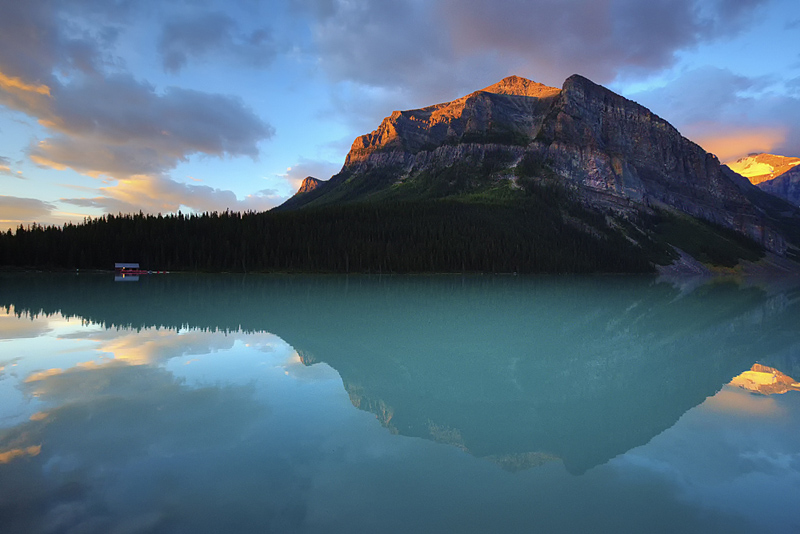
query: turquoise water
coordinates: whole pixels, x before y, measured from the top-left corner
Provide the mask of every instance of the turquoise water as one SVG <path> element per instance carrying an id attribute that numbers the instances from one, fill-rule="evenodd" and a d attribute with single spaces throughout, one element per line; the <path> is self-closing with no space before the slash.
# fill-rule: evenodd
<path id="1" fill-rule="evenodd" d="M 797 532 L 800 528 L 800 385 L 793 385 L 800 375 L 800 280 L 748 282 L 720 281 L 671 283 L 647 277 L 348 277 L 159 275 L 115 282 L 112 275 L 20 275 L 0 274 L 0 532 L 171 532 Z M 757 362 L 776 371 L 750 370 Z"/>

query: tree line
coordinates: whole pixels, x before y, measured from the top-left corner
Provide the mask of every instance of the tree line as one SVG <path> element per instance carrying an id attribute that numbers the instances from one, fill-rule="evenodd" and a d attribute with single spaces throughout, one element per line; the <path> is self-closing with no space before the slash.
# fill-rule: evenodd
<path id="1" fill-rule="evenodd" d="M 545 199 L 528 198 L 515 203 L 487 203 L 446 200 L 410 202 L 355 204 L 280 212 L 210 212 L 199 214 L 111 214 L 61 226 L 30 225 L 0 234 L 0 266 L 53 269 L 112 269 L 115 262 L 138 262 L 144 269 L 177 271 L 244 272 L 428 273 L 433 272 L 537 273 L 650 272 L 653 266 L 643 251 L 615 231 L 584 232 L 566 221 L 559 208 Z"/>

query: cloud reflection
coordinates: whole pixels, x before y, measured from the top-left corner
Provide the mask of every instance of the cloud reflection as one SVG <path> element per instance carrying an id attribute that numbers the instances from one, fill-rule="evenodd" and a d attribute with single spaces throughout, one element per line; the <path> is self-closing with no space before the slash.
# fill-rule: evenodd
<path id="1" fill-rule="evenodd" d="M 208 354 L 231 349 L 237 341 L 265 352 L 271 351 L 275 346 L 285 344 L 277 336 L 267 333 L 246 334 L 242 333 L 221 334 L 220 332 L 206 331 L 197 329 L 177 330 L 166 328 L 147 328 L 140 331 L 122 329 L 118 330 L 105 330 L 85 332 L 80 331 L 61 337 L 65 339 L 76 339 L 90 341 L 95 345 L 95 350 L 106 357 L 132 365 L 160 365 L 173 358 L 184 356 Z"/>
<path id="2" fill-rule="evenodd" d="M 727 386 L 696 409 L 687 412 L 673 428 L 656 437 L 648 444 L 610 462 L 610 466 L 625 477 L 653 477 L 671 482 L 677 498 L 706 513 L 718 513 L 739 518 L 742 531 L 757 532 L 791 532 L 798 522 L 796 503 L 796 489 L 800 483 L 800 454 L 797 449 L 796 429 L 800 423 L 800 412 L 794 394 L 767 397 L 751 393 L 736 387 Z"/>
<path id="3" fill-rule="evenodd" d="M 772 399 L 767 397 L 752 395 L 743 395 L 729 387 L 722 389 L 719 393 L 708 399 L 704 405 L 704 409 L 717 412 L 725 412 L 733 414 L 746 414 L 755 415 L 763 417 L 777 417 L 781 415 L 780 406 Z"/>
<path id="4" fill-rule="evenodd" d="M 155 279 L 134 287 L 104 281 L 92 290 L 73 284 L 73 299 L 60 287 L 45 286 L 39 301 L 28 294 L 13 301 L 55 306 L 105 324 L 136 326 L 101 330 L 73 321 L 70 330 L 48 333 L 59 342 L 78 341 L 87 349 L 49 367 L 60 371 L 32 370 L 18 386 L 28 398 L 36 394 L 39 413 L 0 433 L 0 452 L 42 446 L 37 456 L 18 455 L 0 467 L 0 515 L 11 532 L 189 531 L 368 532 L 458 531 L 647 532 L 664 517 L 664 530 L 695 532 L 759 530 L 742 516 L 770 515 L 760 530 L 778 530 L 793 519 L 790 501 L 798 470 L 796 392 L 765 398 L 728 385 L 723 391 L 747 402 L 768 400 L 778 407 L 771 418 L 737 409 L 713 410 L 713 400 L 680 416 L 752 364 L 752 354 L 777 356 L 795 352 L 797 323 L 793 299 L 719 283 L 684 293 L 649 280 L 634 289 L 604 278 L 602 291 L 587 285 L 526 287 L 521 280 L 492 279 L 473 286 L 463 280 L 364 282 L 314 278 L 310 285 L 298 278 L 200 278 L 170 290 Z M 273 327 L 298 345 L 294 351 L 270 334 L 237 331 L 248 320 Z M 144 324 L 203 324 L 209 329 L 143 328 Z M 334 362 L 344 381 L 318 379 L 339 376 L 320 361 Z M 236 282 L 216 293 L 210 280 Z M 373 414 L 403 435 L 382 428 Z M 163 314 L 154 303 L 173 302 Z M 578 468 L 568 472 L 570 454 Z M 775 503 L 760 503 L 762 493 Z"/>
<path id="5" fill-rule="evenodd" d="M 28 317 L 21 319 L 14 315 L 13 308 L 10 312 L 4 313 L 0 312 L 0 340 L 35 338 L 46 333 L 51 330 L 49 322 L 46 318 L 38 317 Z"/>
<path id="6" fill-rule="evenodd" d="M 4 451 L 0 451 L 0 464 L 5 464 L 17 458 L 28 456 L 37 456 L 41 451 L 41 445 L 34 445 L 23 448 L 17 448 Z"/>

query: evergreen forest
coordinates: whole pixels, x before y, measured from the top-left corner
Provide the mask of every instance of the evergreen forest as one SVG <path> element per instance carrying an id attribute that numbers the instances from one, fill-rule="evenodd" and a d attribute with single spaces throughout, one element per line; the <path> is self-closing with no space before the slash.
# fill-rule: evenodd
<path id="1" fill-rule="evenodd" d="M 667 253 L 664 247 L 647 250 L 634 244 L 621 233 L 608 227 L 603 216 L 572 205 L 569 212 L 548 197 L 531 196 L 508 203 L 462 199 L 350 204 L 296 210 L 240 213 L 227 211 L 196 214 L 147 215 L 142 213 L 111 215 L 86 220 L 82 223 L 47 227 L 36 224 L 0 234 L 0 265 L 8 268 L 112 270 L 115 262 L 138 262 L 143 269 L 173 271 L 226 272 L 402 273 L 463 272 L 504 273 L 652 272 L 654 252 L 663 259 Z"/>

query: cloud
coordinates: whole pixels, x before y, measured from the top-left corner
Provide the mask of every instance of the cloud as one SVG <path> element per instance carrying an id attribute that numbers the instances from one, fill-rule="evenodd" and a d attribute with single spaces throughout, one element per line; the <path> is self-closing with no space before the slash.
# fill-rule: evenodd
<path id="1" fill-rule="evenodd" d="M 34 445 L 23 448 L 19 448 L 0 451 L 0 464 L 6 464 L 18 458 L 28 456 L 37 456 L 41 451 L 41 445 Z"/>
<path id="2" fill-rule="evenodd" d="M 0 104 L 34 117 L 53 134 L 30 148 L 30 157 L 37 164 L 58 169 L 70 168 L 91 176 L 106 175 L 124 179 L 135 175 L 164 173 L 194 154 L 258 157 L 259 143 L 275 134 L 272 126 L 258 116 L 238 98 L 176 87 L 161 90 L 135 78 L 120 67 L 122 60 L 109 55 L 119 31 L 113 21 L 130 14 L 131 2 L 107 3 L 89 1 L 80 3 L 0 0 L 4 15 L 0 25 Z M 260 47 L 267 39 L 259 33 L 247 38 L 253 47 Z M 195 53 L 178 32 L 172 42 L 183 43 L 191 54 Z"/>
<path id="3" fill-rule="evenodd" d="M 785 145 L 787 134 L 785 128 L 779 128 L 737 127 L 729 124 L 711 123 L 702 123 L 688 125 L 683 131 L 684 135 L 690 138 L 709 152 L 714 154 L 723 162 L 729 162 L 749 154 L 764 152 L 768 153 L 785 152 L 780 147 Z"/>
<path id="4" fill-rule="evenodd" d="M 602 84 L 619 78 L 646 75 L 675 64 L 679 53 L 742 32 L 758 8 L 769 0 L 658 0 L 650 3 L 637 0 L 490 0 L 401 0 L 389 3 L 337 0 L 292 0 L 293 9 L 311 20 L 312 45 L 305 51 L 316 59 L 320 69 L 335 84 L 332 100 L 339 117 L 358 133 L 369 131 L 394 110 L 416 108 L 456 98 L 493 83 L 510 74 L 518 74 L 558 88 L 568 76 L 578 72 Z"/>
<path id="5" fill-rule="evenodd" d="M 341 169 L 341 164 L 336 164 L 328 161 L 320 160 L 313 160 L 302 158 L 298 163 L 287 169 L 286 173 L 280 176 L 286 180 L 293 193 L 297 191 L 305 178 L 309 176 L 322 180 L 327 180 Z"/>
<path id="6" fill-rule="evenodd" d="M 48 220 L 52 215 L 55 207 L 52 203 L 46 202 L 36 199 L 0 195 L 0 223 L 6 227 L 14 226 L 32 221 L 39 221 Z"/>
<path id="7" fill-rule="evenodd" d="M 678 124 L 686 124 L 694 122 L 703 122 L 716 119 L 728 109 L 737 105 L 750 98 L 743 96 L 749 92 L 762 90 L 767 86 L 764 81 L 745 77 L 724 69 L 708 66 L 683 72 L 665 86 L 632 95 L 635 100 L 653 109 L 656 113 L 668 115 L 668 120 Z"/>
<path id="8" fill-rule="evenodd" d="M 12 313 L 8 315 L 4 310 L 0 312 L 0 340 L 35 338 L 43 335 L 52 330 L 48 319 L 43 317 L 34 318 L 30 317 L 22 321 Z M 0 372 L 9 362 L 0 361 Z"/>
<path id="9" fill-rule="evenodd" d="M 249 334 L 238 332 L 222 335 L 218 332 L 193 329 L 181 331 L 179 336 L 176 330 L 168 328 L 148 328 L 138 331 L 109 329 L 85 332 L 81 331 L 58 337 L 64 339 L 90 341 L 97 344 L 96 351 L 108 355 L 116 360 L 132 365 L 162 365 L 172 358 L 193 355 L 205 355 L 231 349 L 238 340 L 250 346 L 258 347 L 266 351 L 270 349 L 284 344 L 282 340 L 273 334 L 262 332 Z M 29 377 L 26 382 L 35 380 Z"/>
<path id="10" fill-rule="evenodd" d="M 100 208 L 108 213 L 128 213 L 142 211 L 146 213 L 164 213 L 175 212 L 184 206 L 196 212 L 221 211 L 228 209 L 235 211 L 265 211 L 279 204 L 284 199 L 272 190 L 263 190 L 247 196 L 240 201 L 232 191 L 201 185 L 180 183 L 168 177 L 159 175 L 154 176 L 143 175 L 131 177 L 121 180 L 116 185 L 97 188 L 98 197 L 62 198 L 61 201 L 75 206 Z"/>
<path id="11" fill-rule="evenodd" d="M 151 86 L 123 74 L 101 78 L 91 77 L 63 86 L 54 86 L 52 101 L 45 106 L 26 110 L 56 133 L 30 148 L 31 159 L 38 164 L 60 169 L 69 167 L 81 173 L 95 176 L 104 174 L 118 178 L 163 172 L 170 169 L 193 154 L 200 153 L 216 156 L 258 156 L 258 142 L 273 136 L 273 128 L 259 118 L 238 98 L 173 87 L 159 93 Z"/>
<path id="12" fill-rule="evenodd" d="M 23 171 L 13 171 L 10 166 L 10 159 L 5 157 L 0 156 L 0 175 L 4 175 L 9 176 L 20 179 L 26 179 L 22 172 Z"/>
<path id="13" fill-rule="evenodd" d="M 267 400 L 272 381 L 258 388 L 264 367 L 236 368 L 245 371 L 241 386 L 216 373 L 192 386 L 162 366 L 136 365 L 107 359 L 98 364 L 80 364 L 34 381 L 22 382 L 19 389 L 28 397 L 36 396 L 48 405 L 46 417 L 40 414 L 0 433 L 0 463 L 8 463 L 0 472 L 0 501 L 25 503 L 3 523 L 10 532 L 134 532 L 171 529 L 178 523 L 193 532 L 220 531 L 235 525 L 261 525 L 268 530 L 286 531 L 287 512 L 306 507 L 310 499 L 303 469 L 309 459 L 325 457 L 315 453 L 338 425 L 321 416 L 320 424 L 298 423 L 294 417 L 274 416 Z M 210 348 L 192 342 L 181 350 L 180 335 L 171 330 L 172 342 L 159 335 L 155 352 L 157 361 L 168 352 L 208 354 Z M 250 340 L 262 348 L 279 339 L 268 334 L 226 336 L 221 333 L 197 333 L 226 351 L 238 339 Z M 210 480 L 233 482 L 248 495 L 271 495 L 268 505 L 256 505 L 250 499 L 227 499 Z M 131 342 L 119 348 L 122 353 L 137 346 L 129 330 L 122 335 Z M 167 500 L 159 489 L 166 475 L 170 489 Z M 284 437 L 298 430 L 305 439 L 288 440 Z M 290 514 L 298 528 L 302 518 Z M 142 509 L 151 517 L 144 521 Z"/>
<path id="14" fill-rule="evenodd" d="M 629 95 L 633 99 L 649 108 L 672 123 L 683 134 L 718 156 L 723 162 L 755 152 L 771 152 L 789 156 L 800 155 L 800 95 L 783 92 L 768 80 L 737 75 L 728 70 L 711 67 L 704 67 L 683 72 L 662 87 Z"/>
<path id="15" fill-rule="evenodd" d="M 26 178 L 22 173 L 22 171 L 17 171 L 15 172 L 11 170 L 9 166 L 0 164 L 0 175 L 5 175 L 13 177 L 19 179 L 25 180 Z"/>
<path id="16" fill-rule="evenodd" d="M 658 0 L 651 2 L 636 0 L 610 0 L 606 2 L 591 0 L 472 0 L 468 3 L 458 0 L 439 0 L 432 2 L 409 0 L 387 3 L 334 0 L 299 0 L 293 4 L 314 18 L 312 29 L 316 47 L 323 69 L 335 80 L 347 80 L 372 86 L 392 87 L 403 84 L 419 89 L 460 89 L 464 81 L 477 82 L 476 67 L 483 67 L 487 74 L 482 83 L 494 83 L 498 74 L 518 73 L 549 84 L 560 85 L 566 77 L 577 72 L 604 84 L 626 71 L 647 71 L 672 66 L 676 52 L 741 31 L 750 14 L 767 0 Z"/>
<path id="17" fill-rule="evenodd" d="M 605 2 L 590 0 L 540 0 L 532 2 L 521 0 L 473 0 L 467 10 L 458 0 L 440 0 L 438 5 L 442 17 L 449 26 L 456 49 L 461 53 L 472 53 L 477 50 L 494 50 L 503 55 L 512 54 L 522 59 L 531 72 L 540 73 L 549 79 L 563 80 L 572 73 L 580 73 L 601 83 L 608 82 L 626 70 L 652 70 L 667 67 L 674 63 L 676 52 L 693 46 L 701 42 L 736 33 L 751 11 L 766 0 L 722 0 L 714 2 L 691 0 L 658 0 L 647 2 L 636 0 L 612 0 Z"/>
<path id="18" fill-rule="evenodd" d="M 262 67 L 270 63 L 276 56 L 276 49 L 269 30 L 264 28 L 257 29 L 248 34 L 240 34 L 236 21 L 222 12 L 208 12 L 171 21 L 165 24 L 159 41 L 158 48 L 163 57 L 163 67 L 168 72 L 176 73 L 186 66 L 190 58 L 201 59 L 215 55 L 235 60 L 251 66 Z"/>
<path id="19" fill-rule="evenodd" d="M 477 53 L 467 57 L 458 57 L 450 39 L 447 18 L 443 18 L 436 12 L 435 3 L 419 0 L 409 0 L 394 2 L 376 2 L 333 0 L 306 0 L 293 2 L 294 6 L 312 19 L 311 29 L 314 43 L 311 53 L 317 56 L 321 68 L 333 81 L 350 83 L 391 92 L 393 101 L 417 102 L 421 105 L 427 105 L 434 101 L 451 99 L 460 93 L 474 90 L 476 82 L 488 85 L 509 73 L 508 61 L 498 61 L 491 49 L 486 53 Z M 352 99 L 363 102 L 358 93 Z"/>
<path id="20" fill-rule="evenodd" d="M 739 518 L 742 531 L 784 531 L 797 524 L 798 514 L 793 500 L 794 490 L 800 482 L 800 458 L 797 447 L 798 406 L 779 397 L 755 395 L 731 386 L 727 386 L 699 406 L 687 412 L 672 428 L 655 437 L 647 444 L 611 461 L 610 466 L 622 475 L 622 481 L 631 476 L 646 477 L 648 470 L 658 478 L 673 481 L 677 498 L 701 509 L 706 516 L 720 513 Z"/>
<path id="21" fill-rule="evenodd" d="M 117 64 L 119 60 L 106 51 L 112 48 L 118 35 L 119 22 L 130 19 L 132 3 L 124 1 L 116 2 L 105 2 L 94 0 L 71 2 L 67 0 L 33 0 L 22 2 L 11 0 L 0 0 L 0 12 L 4 13 L 0 22 L 0 104 L 25 111 L 30 105 L 30 100 L 44 101 L 53 86 L 57 84 L 59 77 L 69 77 L 74 71 L 86 74 L 99 74 L 105 66 Z M 36 94 L 42 98 L 35 99 Z"/>

